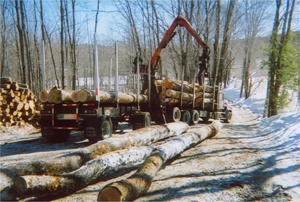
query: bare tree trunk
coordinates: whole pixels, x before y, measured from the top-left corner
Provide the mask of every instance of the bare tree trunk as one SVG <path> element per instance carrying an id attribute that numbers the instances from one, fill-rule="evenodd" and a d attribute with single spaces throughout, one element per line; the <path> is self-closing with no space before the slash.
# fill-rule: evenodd
<path id="1" fill-rule="evenodd" d="M 26 25 L 27 24 L 28 25 L 27 15 L 26 15 L 24 3 L 23 1 L 20 1 L 21 20 L 22 27 L 24 40 L 24 46 L 26 54 L 26 78 L 27 76 L 26 82 L 30 87 L 31 85 L 32 76 L 33 72 L 32 67 L 33 67 L 32 60 L 32 56 L 30 47 L 30 43 L 28 31 L 26 31 L 25 25 L 25 21 L 27 21 Z"/>
<path id="2" fill-rule="evenodd" d="M 76 51 L 75 46 L 76 42 L 75 35 L 75 0 L 73 0 L 71 1 L 72 5 L 72 38 L 71 36 L 69 28 L 68 29 L 70 45 L 70 56 L 71 60 L 72 74 L 72 90 L 75 90 L 76 86 Z M 69 19 L 68 18 L 67 13 L 66 14 L 66 19 Z M 68 20 L 67 21 L 67 22 L 69 25 Z"/>
<path id="3" fill-rule="evenodd" d="M 219 56 L 219 47 L 220 33 L 221 19 L 220 21 L 221 9 L 221 4 L 220 0 L 217 0 L 216 5 L 216 28 L 215 33 L 214 50 L 214 61 L 213 66 L 214 64 L 213 73 L 213 83 L 214 85 L 218 85 L 219 80 L 216 78 L 218 78 L 219 66 L 220 57 Z"/>
<path id="4" fill-rule="evenodd" d="M 0 73 L 0 77 L 2 77 L 4 72 L 5 66 L 6 57 L 5 56 L 7 46 L 6 37 L 6 22 L 5 18 L 6 6 L 6 1 L 2 1 L 1 8 L 1 22 L 2 20 L 1 27 L 1 56 Z"/>
<path id="5" fill-rule="evenodd" d="M 24 41 L 24 32 L 22 24 L 23 14 L 20 9 L 21 5 L 19 6 L 18 0 L 15 0 L 16 21 L 16 24 L 18 33 L 19 45 L 18 44 L 19 49 L 20 61 L 20 66 L 22 70 L 21 74 L 22 82 L 23 84 L 27 83 L 26 74 L 25 54 Z M 21 0 L 20 2 L 22 2 Z"/>
<path id="6" fill-rule="evenodd" d="M 58 89 L 59 87 L 60 89 L 60 84 L 57 73 L 56 67 L 56 63 L 54 57 L 53 51 L 52 49 L 51 40 L 49 35 L 46 29 L 45 32 L 47 37 L 50 50 L 52 62 L 53 64 L 54 73 Z"/>
<path id="7" fill-rule="evenodd" d="M 217 84 L 218 83 L 223 81 L 225 85 L 226 77 L 226 69 L 229 68 L 227 65 L 229 50 L 231 38 L 231 31 L 232 33 L 231 26 L 231 20 L 233 15 L 234 7 L 235 9 L 236 0 L 230 0 L 230 1 L 226 16 L 225 28 L 224 29 L 223 40 L 221 50 L 219 68 Z"/>
<path id="8" fill-rule="evenodd" d="M 252 85 L 250 76 L 251 74 L 252 59 L 253 48 L 255 40 L 256 37 L 258 33 L 262 28 L 261 24 L 262 22 L 263 16 L 265 12 L 267 7 L 267 3 L 265 2 L 258 1 L 254 1 L 246 0 L 248 1 L 244 1 L 245 7 L 244 21 L 245 29 L 245 49 L 244 53 L 243 72 L 242 86 L 241 88 L 240 97 L 242 97 L 244 91 L 245 97 L 246 100 L 251 94 L 251 89 Z"/>
<path id="9" fill-rule="evenodd" d="M 38 23 L 37 8 L 38 8 L 36 0 L 34 0 L 33 6 L 34 14 L 34 29 L 33 40 L 32 57 L 33 69 L 31 73 L 32 75 L 31 82 L 32 82 L 31 86 L 31 90 L 36 93 L 35 94 L 41 90 L 40 79 L 40 60 L 41 62 L 40 55 L 40 50 L 38 46 L 38 42 L 37 38 L 38 32 Z"/>
<path id="10" fill-rule="evenodd" d="M 64 70 L 65 72 L 64 61 L 64 14 L 64 5 L 63 0 L 60 0 L 60 21 L 61 25 L 60 34 L 60 42 L 61 58 L 61 88 L 64 89 L 65 87 L 65 77 Z"/>

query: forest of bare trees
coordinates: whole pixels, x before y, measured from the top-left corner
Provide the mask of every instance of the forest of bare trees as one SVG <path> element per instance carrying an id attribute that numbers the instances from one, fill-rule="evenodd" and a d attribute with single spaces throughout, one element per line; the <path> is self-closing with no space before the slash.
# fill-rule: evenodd
<path id="1" fill-rule="evenodd" d="M 224 87 L 228 86 L 231 76 L 237 76 L 233 69 L 239 69 L 239 76 L 242 80 L 240 96 L 246 98 L 251 95 L 252 79 L 254 70 L 263 66 L 257 67 L 256 60 L 274 60 L 276 53 L 268 50 L 264 56 L 264 48 L 269 47 L 268 38 L 272 47 L 279 50 L 282 55 L 287 49 L 283 47 L 278 48 L 276 40 L 286 44 L 292 40 L 293 24 L 293 16 L 298 16 L 294 7 L 299 7 L 299 2 L 292 0 L 274 0 L 270 1 L 252 0 L 241 1 L 237 0 L 171 0 L 167 1 L 149 0 L 116 0 L 112 1 L 102 0 L 87 1 L 77 0 L 58 0 L 54 1 L 38 0 L 27 1 L 21 0 L 1 0 L 0 28 L 1 32 L 0 71 L 1 77 L 8 76 L 21 83 L 27 83 L 34 92 L 38 92 L 42 89 L 56 86 L 75 90 L 92 82 L 94 57 L 94 40 L 98 41 L 98 53 L 101 81 L 106 88 L 108 79 L 103 77 L 112 74 L 110 68 L 115 65 L 114 43 L 119 42 L 119 58 L 120 74 L 131 86 L 137 78 L 133 75 L 133 61 L 136 56 L 142 57 L 143 63 L 149 63 L 152 54 L 169 25 L 179 14 L 187 19 L 211 49 L 210 60 L 210 71 L 215 84 L 220 84 Z M 198 68 L 201 49 L 188 33 L 183 29 L 178 29 L 177 34 L 163 52 L 158 71 L 158 77 L 166 76 L 180 79 L 183 73 L 185 80 L 192 81 Z M 98 33 L 102 26 L 106 15 L 112 18 L 106 35 Z M 291 85 L 286 85 L 280 80 L 275 89 L 271 89 L 269 93 L 280 96 L 282 87 L 287 89 Z M 256 41 L 262 35 L 267 36 L 267 42 L 264 47 Z M 269 71 L 270 88 L 277 72 L 279 66 L 275 72 Z M 291 76 L 299 83 L 299 72 L 297 68 Z M 271 105 L 278 105 L 278 101 L 269 99 Z M 292 54 L 299 54 L 299 47 L 293 47 L 298 50 Z M 271 62 L 265 66 L 272 67 Z M 42 75 L 46 80 L 43 84 Z M 274 22 L 273 31 L 271 26 Z"/>

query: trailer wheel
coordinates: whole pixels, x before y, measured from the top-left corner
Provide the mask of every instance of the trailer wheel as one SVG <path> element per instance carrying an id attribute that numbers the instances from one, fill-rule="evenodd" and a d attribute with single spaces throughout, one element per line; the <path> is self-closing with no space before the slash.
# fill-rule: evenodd
<path id="1" fill-rule="evenodd" d="M 101 139 L 103 140 L 111 137 L 113 132 L 113 125 L 112 121 L 110 117 L 107 117 L 103 119 L 101 127 L 102 128 L 101 135 Z"/>
<path id="2" fill-rule="evenodd" d="M 178 107 L 174 107 L 173 109 L 167 112 L 167 117 L 166 115 L 167 122 L 176 122 L 180 121 L 181 116 L 181 112 L 179 108 Z"/>
<path id="3" fill-rule="evenodd" d="M 46 128 L 42 128 L 41 130 L 42 136 L 43 137 L 49 141 L 52 142 L 63 142 L 67 140 L 70 134 L 70 131 L 68 130 L 55 130 Z"/>
<path id="4" fill-rule="evenodd" d="M 179 119 L 183 122 L 185 122 L 189 125 L 191 121 L 191 116 L 190 112 L 186 110 L 182 110 L 181 112 L 182 116 L 181 114 L 181 119 Z"/>
<path id="5" fill-rule="evenodd" d="M 151 126 L 151 117 L 150 113 L 146 112 L 144 118 L 144 127 Z"/>
<path id="6" fill-rule="evenodd" d="M 112 121 L 111 121 L 110 117 L 104 116 L 102 117 L 98 117 L 95 126 L 86 127 L 84 132 L 86 137 L 88 138 L 89 142 L 94 143 L 100 141 L 98 140 L 103 140 L 108 138 L 111 137 L 113 129 Z"/>
<path id="7" fill-rule="evenodd" d="M 151 125 L 151 116 L 149 112 L 140 112 L 142 113 L 133 114 L 130 121 L 131 121 L 133 129 L 134 130 L 141 128 L 143 128 Z"/>
<path id="8" fill-rule="evenodd" d="M 225 118 L 224 122 L 226 123 L 230 123 L 232 115 L 232 111 L 227 109 L 225 111 Z"/>
<path id="9" fill-rule="evenodd" d="M 210 112 L 208 112 L 206 117 L 201 117 L 204 123 L 207 123 L 209 121 L 210 117 Z"/>
<path id="10" fill-rule="evenodd" d="M 196 110 L 191 110 L 190 115 L 191 113 L 191 124 L 194 125 L 198 124 L 199 120 L 199 112 Z"/>

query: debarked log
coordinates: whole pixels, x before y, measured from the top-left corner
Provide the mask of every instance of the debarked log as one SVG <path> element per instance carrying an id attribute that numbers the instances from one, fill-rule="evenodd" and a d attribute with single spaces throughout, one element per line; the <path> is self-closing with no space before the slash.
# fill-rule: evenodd
<path id="1" fill-rule="evenodd" d="M 131 201 L 136 199 L 140 196 L 146 193 L 150 187 L 152 181 L 156 174 L 161 168 L 166 161 L 176 156 L 195 144 L 197 144 L 205 139 L 213 136 L 218 133 L 221 127 L 220 122 L 213 122 L 212 124 L 207 126 L 196 128 L 190 129 L 185 133 L 180 136 L 173 138 L 158 146 L 154 152 L 146 159 L 141 167 L 137 171 L 137 172 L 127 179 L 118 182 L 112 183 L 106 186 L 99 192 L 97 200 L 100 201 Z"/>
<path id="2" fill-rule="evenodd" d="M 33 175 L 21 176 L 15 179 L 13 183 L 13 188 L 12 188 L 15 192 L 17 198 L 23 198 L 29 196 L 37 196 L 50 194 L 53 195 L 70 193 L 80 189 L 86 186 L 104 174 L 109 172 L 114 171 L 123 166 L 132 164 L 141 163 L 144 159 L 150 155 L 154 148 L 150 146 L 144 146 L 140 147 L 134 147 L 127 149 L 108 153 L 86 163 L 78 169 L 72 172 L 64 174 L 54 176 L 38 175 Z"/>

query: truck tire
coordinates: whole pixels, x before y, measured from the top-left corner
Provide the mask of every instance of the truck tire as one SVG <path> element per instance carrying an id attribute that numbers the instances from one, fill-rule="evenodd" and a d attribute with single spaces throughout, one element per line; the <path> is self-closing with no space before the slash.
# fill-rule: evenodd
<path id="1" fill-rule="evenodd" d="M 70 134 L 70 130 L 61 130 L 53 129 L 43 128 L 41 129 L 42 137 L 43 137 L 49 141 L 52 142 L 63 142 L 67 140 Z"/>
<path id="2" fill-rule="evenodd" d="M 181 113 L 181 119 L 179 119 L 183 122 L 185 122 L 189 125 L 190 125 L 191 119 L 191 115 L 189 111 L 187 110 L 182 110 Z"/>
<path id="3" fill-rule="evenodd" d="M 151 125 L 151 116 L 149 112 L 142 112 L 132 115 L 131 120 L 131 122 L 133 130 L 140 129 L 138 128 L 143 128 Z"/>
<path id="4" fill-rule="evenodd" d="M 181 117 L 181 112 L 179 108 L 177 107 L 175 107 L 171 110 L 167 111 L 166 118 L 168 123 L 169 122 L 176 122 L 180 121 Z"/>
<path id="5" fill-rule="evenodd" d="M 210 117 L 210 112 L 208 112 L 206 117 L 201 117 L 201 118 L 205 124 L 206 123 L 209 121 Z"/>
<path id="6" fill-rule="evenodd" d="M 191 125 L 195 125 L 198 124 L 199 120 L 199 112 L 196 110 L 192 110 L 190 111 L 191 117 Z"/>
<path id="7" fill-rule="evenodd" d="M 232 111 L 227 109 L 225 111 L 225 118 L 224 122 L 226 123 L 230 123 L 232 115 Z"/>
<path id="8" fill-rule="evenodd" d="M 113 130 L 113 125 L 111 120 L 110 117 L 104 116 L 102 117 L 98 117 L 96 123 L 96 125 L 92 127 L 90 126 L 85 128 L 84 132 L 86 137 L 88 138 L 89 142 L 94 143 L 98 142 L 99 140 L 103 140 L 108 138 L 111 137 Z"/>

